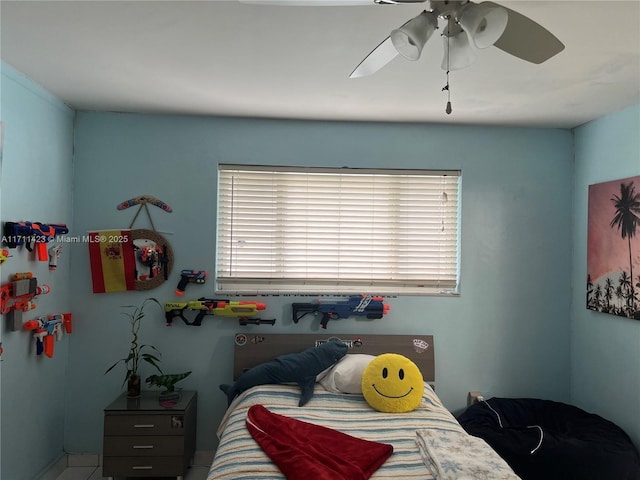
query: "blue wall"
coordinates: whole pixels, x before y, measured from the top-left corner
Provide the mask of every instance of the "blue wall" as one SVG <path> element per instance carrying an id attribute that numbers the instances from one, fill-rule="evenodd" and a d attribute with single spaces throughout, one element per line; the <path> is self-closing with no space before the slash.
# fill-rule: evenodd
<path id="1" fill-rule="evenodd" d="M 435 334 L 437 390 L 447 407 L 455 411 L 464 407 L 467 390 L 482 390 L 486 395 L 535 396 L 571 402 L 616 421 L 640 444 L 640 365 L 637 361 L 640 333 L 638 322 L 595 313 L 584 308 L 587 185 L 638 174 L 640 163 L 640 105 L 576 129 L 575 135 L 564 130 L 465 127 L 363 123 L 338 123 L 85 113 L 74 113 L 31 81 L 2 64 L 2 119 L 6 128 L 0 201 L 2 220 L 31 219 L 71 224 L 74 236 L 95 229 L 129 226 L 135 210 L 116 211 L 117 203 L 140 194 L 154 194 L 175 208 L 171 215 L 152 207 L 155 225 L 173 245 L 177 271 L 185 267 L 214 270 L 217 162 L 312 165 L 459 169 L 463 170 L 461 292 L 460 298 L 402 297 L 388 300 L 393 309 L 387 318 L 371 322 L 348 319 L 329 324 L 335 334 L 422 332 Z M 101 450 L 102 410 L 121 390 L 122 371 L 104 376 L 104 369 L 127 352 L 129 336 L 121 305 L 137 304 L 150 294 L 164 301 L 174 298 L 177 273 L 162 287 L 146 292 L 95 295 L 91 292 L 87 244 L 68 244 L 56 273 L 19 252 L 1 269 L 2 283 L 13 272 L 31 270 L 54 288 L 51 295 L 41 297 L 37 314 L 73 309 L 74 333 L 57 343 L 54 359 L 34 359 L 28 334 L 8 331 L 3 323 L 0 333 L 5 351 L 0 364 L 1 478 L 33 479 L 65 451 L 97 453 Z M 147 316 L 141 338 L 162 350 L 167 371 L 194 370 L 183 386 L 200 392 L 198 450 L 215 448 L 215 430 L 226 404 L 216 385 L 231 380 L 232 337 L 235 332 L 318 332 L 318 320 L 293 325 L 290 318 L 291 297 L 267 297 L 267 316 L 278 317 L 278 325 L 240 328 L 234 320 L 209 317 L 197 330 L 178 323 L 168 330 L 160 313 Z M 213 283 L 189 287 L 188 296 L 212 295 Z M 143 219 L 136 227 L 149 227 Z"/>
<path id="2" fill-rule="evenodd" d="M 583 126 L 575 130 L 574 228 L 573 279 L 571 342 L 571 397 L 576 405 L 604 416 L 619 424 L 632 438 L 636 446 L 640 444 L 640 322 L 588 310 L 585 306 L 586 290 L 586 254 L 588 185 L 640 175 L 640 104 Z M 640 232 L 636 232 L 633 242 L 636 252 L 640 255 Z"/>
<path id="3" fill-rule="evenodd" d="M 74 113 L 57 99 L 10 67 L 2 63 L 1 86 L 1 118 L 4 125 L 4 146 L 2 160 L 1 218 L 3 222 L 28 220 L 49 223 L 72 223 L 72 169 Z M 36 357 L 30 333 L 25 331 L 9 332 L 3 319 L 0 331 L 4 352 L 0 366 L 0 406 L 2 439 L 0 452 L 1 458 L 0 477 L 13 480 L 38 478 L 50 464 L 64 454 L 65 389 L 70 335 L 55 344 L 54 358 Z M 6 283 L 12 273 L 32 271 L 39 282 L 51 285 L 51 293 L 36 300 L 37 310 L 24 313 L 24 319 L 29 320 L 39 315 L 67 312 L 72 308 L 69 286 L 71 253 L 64 249 L 57 271 L 49 272 L 47 262 L 38 262 L 24 249 L 16 249 L 0 270 L 1 283 Z"/>
<path id="4" fill-rule="evenodd" d="M 176 271 L 186 268 L 214 270 L 216 193 L 216 170 L 218 162 L 333 166 L 461 169 L 463 173 L 461 287 L 460 298 L 402 297 L 390 300 L 392 311 L 385 319 L 370 322 L 351 319 L 332 322 L 329 329 L 337 334 L 394 333 L 427 333 L 435 335 L 437 391 L 448 408 L 455 411 L 465 406 L 467 391 L 475 389 L 490 395 L 542 397 L 569 401 L 569 331 L 571 264 L 572 133 L 564 130 L 490 128 L 364 123 L 340 123 L 87 113 L 78 113 L 76 125 L 74 220 L 75 234 L 84 234 L 87 230 L 129 226 L 135 210 L 116 211 L 116 204 L 140 194 L 152 194 L 174 207 L 171 214 L 152 208 L 155 226 L 173 244 Z M 103 376 L 104 369 L 127 352 L 129 341 L 126 320 L 119 315 L 121 305 L 137 303 L 150 294 L 164 302 L 172 299 L 178 278 L 175 272 L 166 284 L 149 292 L 96 295 L 92 293 L 86 244 L 73 247 L 71 288 L 77 327 L 71 339 L 65 445 L 69 452 L 97 452 L 101 448 L 102 410 L 121 390 L 122 372 Z M 235 320 L 208 317 L 200 329 L 178 323 L 167 329 L 160 313 L 146 318 L 141 341 L 155 345 L 163 352 L 163 365 L 168 372 L 194 371 L 181 385 L 199 390 L 198 449 L 215 448 L 215 429 L 227 405 L 217 385 L 231 380 L 233 334 L 240 329 Z M 289 315 L 293 297 L 268 297 L 266 317 L 277 317 L 277 326 L 245 327 L 244 332 L 284 332 L 309 333 L 318 330 L 318 321 L 306 320 L 294 326 Z M 213 282 L 186 291 L 192 298 L 213 293 Z M 137 228 L 149 227 L 145 221 L 136 224 Z"/>

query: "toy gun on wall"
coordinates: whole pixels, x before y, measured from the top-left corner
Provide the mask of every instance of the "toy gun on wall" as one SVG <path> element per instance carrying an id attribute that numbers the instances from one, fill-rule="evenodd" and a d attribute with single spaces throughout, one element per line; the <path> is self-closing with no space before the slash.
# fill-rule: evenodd
<path id="1" fill-rule="evenodd" d="M 49 270 L 53 271 L 57 269 L 57 263 L 62 251 L 62 246 L 60 245 L 56 245 L 51 247 L 48 251 L 49 255 Z"/>
<path id="2" fill-rule="evenodd" d="M 40 356 L 43 352 L 47 357 L 52 358 L 54 353 L 54 335 L 57 340 L 62 338 L 63 328 L 68 334 L 72 333 L 72 313 L 63 313 L 59 314 L 41 316 L 36 319 L 27 322 L 23 325 L 25 330 L 33 330 L 36 341 L 36 354 Z"/>
<path id="3" fill-rule="evenodd" d="M 182 319 L 186 325 L 193 326 L 200 326 L 205 315 L 209 315 L 238 318 L 241 326 L 251 324 L 258 325 L 264 323 L 274 325 L 276 319 L 268 319 L 252 318 L 261 310 L 266 310 L 266 304 L 262 303 L 247 301 L 233 301 L 201 298 L 196 301 L 182 302 L 166 302 L 164 307 L 167 326 L 172 326 L 172 322 L 176 317 Z M 186 310 L 196 311 L 198 312 L 195 318 L 192 322 L 188 321 L 184 314 Z"/>
<path id="4" fill-rule="evenodd" d="M 25 273 L 16 273 L 11 278 L 11 282 L 0 286 L 0 313 L 8 315 L 9 327 L 13 332 L 22 329 L 22 313 L 30 310 L 36 308 L 36 304 L 31 301 L 38 295 L 50 293 L 50 287 L 47 285 L 38 285 L 36 279 L 30 271 Z"/>
<path id="5" fill-rule="evenodd" d="M 199 284 L 205 284 L 208 272 L 200 270 L 181 270 L 181 279 L 176 289 L 175 294 L 179 296 L 183 296 L 187 285 L 190 283 Z"/>
<path id="6" fill-rule="evenodd" d="M 69 231 L 66 224 L 45 224 L 38 222 L 32 222 L 24 221 L 22 222 L 5 222 L 4 229 L 3 241 L 8 248 L 15 248 L 24 244 L 29 252 L 33 251 L 33 247 L 35 244 L 38 260 L 41 261 L 48 261 L 47 243 L 56 239 L 57 235 L 67 234 Z"/>
<path id="7" fill-rule="evenodd" d="M 344 318 L 348 318 L 352 316 L 365 316 L 369 319 L 377 319 L 381 318 L 388 313 L 390 306 L 383 303 L 383 297 L 375 296 L 362 295 L 358 296 L 350 296 L 347 301 L 337 302 L 297 303 L 292 304 L 293 323 L 298 323 L 299 320 L 309 313 L 322 313 L 322 319 L 320 323 L 322 328 L 326 329 L 329 320 Z"/>

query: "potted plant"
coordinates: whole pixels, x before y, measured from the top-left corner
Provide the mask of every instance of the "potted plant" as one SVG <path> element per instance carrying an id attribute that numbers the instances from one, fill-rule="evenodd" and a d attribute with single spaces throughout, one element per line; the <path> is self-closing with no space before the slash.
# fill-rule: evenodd
<path id="1" fill-rule="evenodd" d="M 121 362 L 125 364 L 126 370 L 123 385 L 127 382 L 127 397 L 132 398 L 140 396 L 141 384 L 141 378 L 139 374 L 139 368 L 142 361 L 151 365 L 162 374 L 162 371 L 158 365 L 160 353 L 153 345 L 141 344 L 138 343 L 138 332 L 141 326 L 141 322 L 145 315 L 145 308 L 149 302 L 157 304 L 161 309 L 162 307 L 156 298 L 147 298 L 138 306 L 128 306 L 124 307 L 134 311 L 120 312 L 129 319 L 131 327 L 131 332 L 132 336 L 130 349 L 127 357 L 121 358 L 105 371 L 105 375 L 108 373 Z"/>

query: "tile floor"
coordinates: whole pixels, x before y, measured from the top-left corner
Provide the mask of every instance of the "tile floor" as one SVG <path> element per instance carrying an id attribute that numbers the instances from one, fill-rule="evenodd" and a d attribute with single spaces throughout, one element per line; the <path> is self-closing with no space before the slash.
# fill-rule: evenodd
<path id="1" fill-rule="evenodd" d="M 83 466 L 78 466 L 76 467 L 67 467 L 55 480 L 103 480 L 102 471 L 102 466 L 93 466 L 89 467 Z M 208 472 L 209 468 L 204 466 L 192 466 L 188 471 L 186 477 L 185 475 L 184 480 L 205 480 Z"/>
<path id="2" fill-rule="evenodd" d="M 99 455 L 69 455 L 61 459 L 55 467 L 53 467 L 44 480 L 102 480 L 109 477 L 103 477 L 102 472 L 101 459 Z M 196 451 L 191 466 L 184 477 L 184 480 L 205 480 L 214 456 L 214 451 Z M 158 479 L 147 477 L 147 480 L 161 480 Z M 125 480 L 124 477 L 117 477 L 117 480 Z M 175 479 L 175 477 L 168 477 L 167 480 Z"/>

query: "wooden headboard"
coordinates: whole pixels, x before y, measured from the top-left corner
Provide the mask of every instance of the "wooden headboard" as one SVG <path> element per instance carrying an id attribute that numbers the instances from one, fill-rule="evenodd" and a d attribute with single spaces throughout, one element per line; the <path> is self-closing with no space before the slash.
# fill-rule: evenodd
<path id="1" fill-rule="evenodd" d="M 234 360 L 234 381 L 244 372 L 250 368 L 284 354 L 297 353 L 331 339 L 338 339 L 346 343 L 349 347 L 348 353 L 358 353 L 376 355 L 387 353 L 395 353 L 403 355 L 412 360 L 420 369 L 426 382 L 433 384 L 435 380 L 434 345 L 433 335 L 386 335 L 316 334 L 251 334 L 237 333 L 235 337 Z"/>

